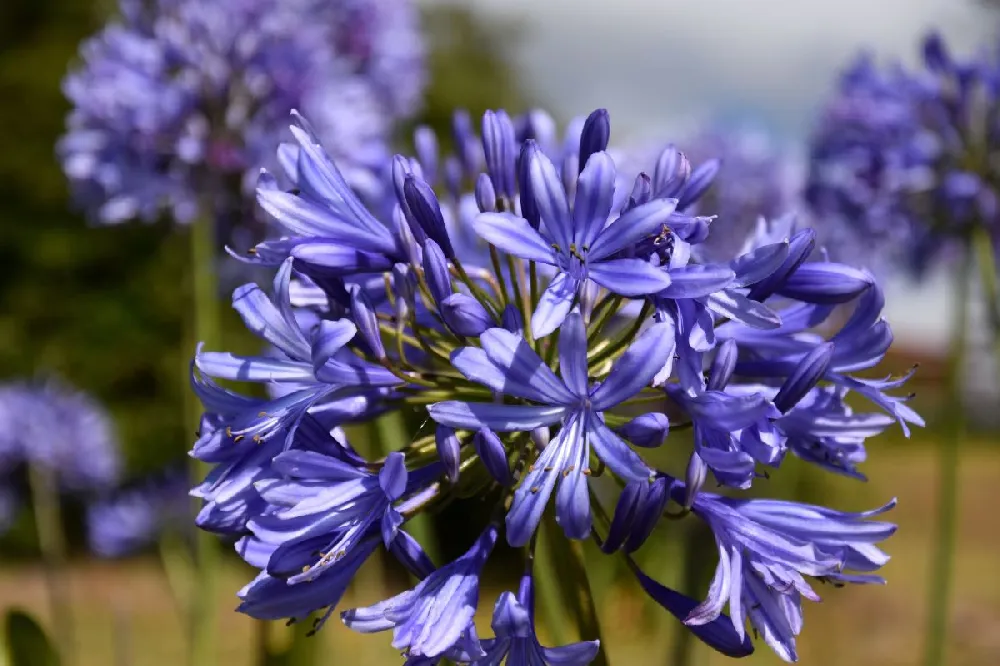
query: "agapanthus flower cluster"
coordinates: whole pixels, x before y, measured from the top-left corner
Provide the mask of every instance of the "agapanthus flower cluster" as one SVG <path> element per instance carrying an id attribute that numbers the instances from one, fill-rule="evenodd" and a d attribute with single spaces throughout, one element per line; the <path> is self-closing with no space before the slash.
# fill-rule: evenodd
<path id="1" fill-rule="evenodd" d="M 135 218 L 153 219 L 165 210 L 184 223 L 198 214 L 226 215 L 239 208 L 240 183 L 251 191 L 260 166 L 276 164 L 275 152 L 291 109 L 308 109 L 325 143 L 358 181 L 371 180 L 366 171 L 385 162 L 387 141 L 394 122 L 415 112 L 423 89 L 423 48 L 415 6 L 405 0 L 120 0 L 120 16 L 81 46 L 81 63 L 64 80 L 64 90 L 73 107 L 57 151 L 79 202 L 98 221 L 113 223 Z M 277 159 L 294 160 L 294 155 L 281 154 Z"/>
<path id="2" fill-rule="evenodd" d="M 26 488 L 25 471 L 29 465 L 43 467 L 62 492 L 84 494 L 101 492 L 112 487 L 118 480 L 122 465 L 116 431 L 112 419 L 103 407 L 91 397 L 56 381 L 49 380 L 42 382 L 13 382 L 0 386 L 0 514 L 12 519 L 21 503 Z"/>
<path id="3" fill-rule="evenodd" d="M 844 73 L 815 130 L 810 149 L 810 171 L 806 194 L 819 224 L 841 231 L 834 243 L 849 247 L 859 262 L 902 267 L 920 274 L 937 259 L 954 258 L 976 228 L 988 230 L 995 248 L 1000 240 L 997 154 L 1000 149 L 1000 127 L 997 123 L 998 95 L 1000 91 L 1000 54 L 988 50 L 963 61 L 952 56 L 939 35 L 930 34 L 923 42 L 923 66 L 911 69 L 899 64 L 880 66 L 871 53 L 862 54 Z"/>
<path id="4" fill-rule="evenodd" d="M 513 119 L 503 111 L 485 113 L 478 137 L 467 113 L 455 115 L 455 155 L 442 156 L 431 130 L 417 130 L 417 156 L 392 158 L 390 200 L 376 209 L 366 208 L 302 117 L 293 120 L 297 159 L 284 165 L 295 189 L 284 191 L 271 173 L 262 175 L 256 197 L 279 234 L 257 245 L 246 260 L 275 269 L 272 288 L 248 284 L 234 291 L 233 308 L 268 347 L 257 357 L 198 349 L 192 383 L 206 409 L 193 455 L 215 467 L 193 494 L 204 499 L 200 527 L 239 538 L 236 550 L 261 573 L 240 592 L 240 610 L 256 618 L 300 620 L 323 608 L 316 629 L 332 614 L 362 563 L 383 547 L 420 580 L 415 587 L 374 605 L 341 611 L 342 622 L 359 633 L 388 632 L 410 665 L 439 663 L 587 664 L 601 647 L 593 638 L 568 646 L 541 647 L 534 623 L 534 538 L 547 511 L 567 539 L 594 539 L 608 556 L 623 556 L 643 589 L 707 644 L 733 657 L 752 653 L 746 620 L 782 658 L 794 661 L 804 599 L 819 598 L 808 580 L 869 583 L 888 557 L 876 546 L 894 531 L 892 524 L 870 520 L 879 512 L 849 513 L 790 502 L 730 497 L 765 480 L 789 453 L 839 473 L 857 476 L 867 439 L 890 426 L 922 423 L 903 398 L 890 394 L 907 380 L 856 375 L 880 362 L 892 340 L 879 287 L 867 272 L 814 257 L 815 233 L 786 219 L 762 223 L 740 251 L 716 263 L 698 259 L 697 247 L 711 237 L 717 217 L 687 213 L 713 178 L 695 170 L 682 152 L 668 147 L 625 189 L 607 149 L 611 128 L 607 111 L 597 110 L 560 138 L 550 117 L 538 111 Z M 666 516 L 703 521 L 714 532 L 721 554 L 716 577 L 701 603 L 646 576 L 632 557 Z M 407 521 L 456 497 L 478 497 L 493 507 L 492 516 L 462 557 L 433 563 L 407 529 Z M 526 551 L 527 569 L 518 587 L 496 598 L 491 637 L 480 637 L 472 621 L 481 597 L 480 577 L 500 539 Z M 395 410 L 417 415 L 422 426 L 383 457 L 368 459 L 351 446 L 341 428 Z M 672 473 L 651 463 L 653 448 L 691 446 L 688 467 Z M 854 304 L 850 317 L 827 338 L 817 333 L 835 307 Z M 216 380 L 265 384 L 269 397 L 242 395 Z M 849 393 L 862 398 L 852 409 L 844 400 Z M 710 477 L 726 494 L 707 491 Z"/>

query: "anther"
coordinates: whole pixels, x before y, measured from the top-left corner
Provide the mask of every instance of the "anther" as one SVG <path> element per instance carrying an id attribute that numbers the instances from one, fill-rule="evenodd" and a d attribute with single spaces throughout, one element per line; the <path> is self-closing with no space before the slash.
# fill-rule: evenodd
<path id="1" fill-rule="evenodd" d="M 538 493 L 540 489 L 538 486 L 535 486 L 531 488 L 530 491 L 532 494 L 536 494 Z"/>
<path id="2" fill-rule="evenodd" d="M 582 472 L 585 476 L 589 476 L 588 477 L 592 475 L 592 470 L 589 468 L 584 468 Z"/>
<path id="3" fill-rule="evenodd" d="M 245 438 L 243 435 L 238 435 L 234 437 L 233 438 L 233 442 L 236 443 L 237 443 Z"/>

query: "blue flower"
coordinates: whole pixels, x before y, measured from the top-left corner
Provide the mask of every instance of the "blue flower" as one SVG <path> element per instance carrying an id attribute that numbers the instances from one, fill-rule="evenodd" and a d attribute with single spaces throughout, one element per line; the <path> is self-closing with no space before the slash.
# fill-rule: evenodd
<path id="1" fill-rule="evenodd" d="M 49 380 L 35 383 L 17 382 L 0 387 L 0 425 L 4 431 L 0 438 L 0 474 L 23 464 L 42 466 L 52 474 L 55 481 L 63 491 L 76 493 L 109 490 L 115 486 L 121 474 L 122 461 L 116 429 L 106 409 L 91 396 L 73 389 L 60 381 Z"/>
<path id="2" fill-rule="evenodd" d="M 492 624 L 495 638 L 480 641 L 486 656 L 471 662 L 473 666 L 497 666 L 506 658 L 508 666 L 587 666 L 597 654 L 600 644 L 597 640 L 580 642 L 558 647 L 544 647 L 539 643 L 534 626 L 534 582 L 531 574 L 522 577 L 517 595 L 504 591 L 495 602 Z"/>
<path id="3" fill-rule="evenodd" d="M 156 476 L 117 490 L 109 495 L 90 503 L 87 509 L 87 538 L 91 551 L 102 557 L 114 558 L 130 555 L 156 542 L 165 532 L 174 531 L 184 534 L 190 532 L 190 499 L 187 492 L 188 476 L 180 470 L 170 470 Z"/>
<path id="4" fill-rule="evenodd" d="M 574 204 L 571 213 L 566 192 L 551 161 L 529 140 L 524 158 L 545 232 L 536 229 L 524 218 L 508 213 L 482 213 L 474 222 L 476 232 L 489 243 L 515 256 L 553 266 L 557 270 L 532 317 L 531 328 L 534 336 L 543 337 L 559 327 L 572 307 L 579 291 L 588 279 L 614 292 L 628 297 L 656 293 L 670 285 L 670 276 L 649 263 L 636 258 L 614 258 L 615 254 L 649 236 L 659 233 L 666 225 L 676 206 L 676 200 L 664 199 L 650 202 L 623 214 L 608 225 L 615 185 L 615 172 L 613 160 L 604 151 L 592 155 L 580 175 Z"/>
<path id="5" fill-rule="evenodd" d="M 454 352 L 452 362 L 465 376 L 509 396 L 515 396 L 538 404 L 505 405 L 449 401 L 431 405 L 427 410 L 436 422 L 453 427 L 470 429 L 489 428 L 498 432 L 529 431 L 540 426 L 562 423 L 559 433 L 549 442 L 518 488 L 507 519 L 507 539 L 512 546 L 527 544 L 557 483 L 561 479 L 557 496 L 557 519 L 569 538 L 586 538 L 591 527 L 587 479 L 591 446 L 599 459 L 625 480 L 647 480 L 652 473 L 643 461 L 604 423 L 602 412 L 623 402 L 647 386 L 673 350 L 673 334 L 669 323 L 654 324 L 641 335 L 613 366 L 605 380 L 594 386 L 589 381 L 585 327 L 581 316 L 576 312 L 565 318 L 559 337 L 561 378 L 555 375 L 522 338 L 503 329 L 490 329 L 479 338 L 483 348 L 467 347 Z"/>
<path id="6" fill-rule="evenodd" d="M 290 437 L 304 414 L 322 398 L 352 397 L 377 394 L 379 389 L 400 384 L 400 379 L 387 370 L 355 355 L 346 346 L 355 336 L 358 328 L 348 319 L 320 321 L 308 336 L 300 327 L 289 302 L 288 289 L 292 260 L 285 260 L 275 279 L 275 300 L 271 300 L 253 283 L 234 291 L 234 306 L 250 330 L 274 346 L 275 356 L 238 357 L 228 353 L 199 351 L 194 362 L 198 370 L 212 377 L 239 381 L 266 382 L 288 385 L 293 390 L 259 405 L 259 411 L 244 411 L 227 426 L 227 435 L 257 441 L 265 440 L 285 431 Z"/>
<path id="7" fill-rule="evenodd" d="M 404 651 L 412 657 L 437 657 L 456 647 L 474 659 L 484 656 L 480 643 L 470 628 L 478 602 L 480 573 L 497 540 L 498 527 L 490 525 L 472 547 L 462 556 L 427 576 L 415 588 L 368 607 L 349 610 L 342 613 L 342 619 L 349 628 L 365 634 L 393 629 L 393 647 Z"/>
<path id="8" fill-rule="evenodd" d="M 226 183 L 234 179 L 250 189 L 260 167 L 274 163 L 288 113 L 298 108 L 311 114 L 326 144 L 334 147 L 345 166 L 364 171 L 382 166 L 393 123 L 416 112 L 425 82 L 423 42 L 417 29 L 416 8 L 406 1 L 249 0 L 204 3 L 193 0 L 155 0 L 140 7 L 132 0 L 121 0 L 121 16 L 81 45 L 81 61 L 66 77 L 62 86 L 73 107 L 57 151 L 80 204 L 100 222 L 115 223 L 138 217 L 152 221 L 165 208 L 180 222 L 190 222 L 197 214 L 243 212 L 238 196 Z"/>
<path id="9" fill-rule="evenodd" d="M 364 539 L 377 525 L 387 546 L 392 542 L 403 519 L 391 504 L 401 497 L 407 486 L 407 473 L 401 452 L 390 453 L 378 474 L 350 462 L 350 457 L 342 453 L 339 458 L 314 451 L 290 450 L 277 455 L 270 464 L 271 477 L 254 483 L 269 508 L 246 523 L 255 540 L 276 546 L 267 563 L 266 572 L 294 584 L 312 581 L 334 566 Z M 245 547 L 256 548 L 260 546 L 247 543 Z"/>
<path id="10" fill-rule="evenodd" d="M 801 597 L 816 601 L 820 600 L 803 575 L 833 582 L 882 583 L 883 579 L 873 574 L 889 560 L 888 556 L 875 545 L 895 533 L 895 524 L 866 520 L 893 508 L 895 500 L 876 510 L 860 513 L 844 513 L 820 507 L 776 500 L 740 500 L 701 492 L 694 501 L 693 510 L 714 532 L 720 558 L 707 600 L 689 613 L 686 624 L 697 625 L 716 619 L 728 601 L 735 629 L 742 637 L 746 615 L 771 648 L 785 661 L 796 661 L 795 638 L 802 626 Z"/>

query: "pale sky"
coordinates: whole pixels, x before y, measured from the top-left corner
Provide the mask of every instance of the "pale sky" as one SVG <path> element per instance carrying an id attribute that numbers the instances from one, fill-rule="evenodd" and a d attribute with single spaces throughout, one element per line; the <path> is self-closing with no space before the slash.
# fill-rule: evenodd
<path id="1" fill-rule="evenodd" d="M 1000 11 L 992 13 L 971 0 L 612 0 L 470 0 L 464 3 L 483 19 L 510 18 L 521 20 L 524 30 L 508 54 L 533 97 L 559 117 L 568 118 L 603 106 L 610 111 L 616 139 L 627 134 L 670 136 L 717 117 L 748 122 L 771 131 L 777 140 L 798 144 L 809 130 L 811 114 L 831 87 L 836 72 L 861 48 L 870 48 L 886 58 L 916 59 L 920 36 L 929 28 L 939 29 L 957 52 L 976 50 L 1000 24 Z M 894 284 L 887 285 L 888 316 L 901 343 L 939 348 L 949 335 L 945 316 L 948 282 L 940 275 L 920 289 Z M 429 5 L 448 0 L 422 0 Z"/>

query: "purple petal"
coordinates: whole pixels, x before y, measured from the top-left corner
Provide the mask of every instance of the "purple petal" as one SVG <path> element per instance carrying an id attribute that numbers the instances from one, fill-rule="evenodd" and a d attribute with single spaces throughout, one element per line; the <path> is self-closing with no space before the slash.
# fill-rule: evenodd
<path id="1" fill-rule="evenodd" d="M 474 298 L 462 293 L 453 293 L 440 302 L 441 315 L 445 322 L 452 331 L 461 336 L 476 337 L 488 329 L 496 325 L 496 323 L 480 302 Z"/>
<path id="2" fill-rule="evenodd" d="M 390 500 L 395 500 L 402 496 L 405 489 L 408 475 L 405 465 L 404 457 L 402 453 L 395 451 L 388 454 L 382 468 L 379 472 L 379 483 L 383 491 Z"/>
<path id="3" fill-rule="evenodd" d="M 428 406 L 428 413 L 438 423 L 460 429 L 478 430 L 482 428 L 488 428 L 500 432 L 528 431 L 543 426 L 555 424 L 565 416 L 567 408 L 559 406 L 542 406 L 508 405 L 484 403 L 469 403 L 457 401 L 447 401 Z"/>
<path id="4" fill-rule="evenodd" d="M 600 640 L 578 642 L 558 647 L 541 647 L 546 666 L 586 666 L 592 663 L 598 653 L 600 646 Z"/>
<path id="5" fill-rule="evenodd" d="M 841 264 L 823 262 L 805 263 L 798 267 L 776 291 L 779 295 L 805 302 L 828 305 L 847 303 L 858 297 L 876 281 L 870 273 Z"/>
<path id="6" fill-rule="evenodd" d="M 592 394 L 592 403 L 595 410 L 603 411 L 623 402 L 637 393 L 649 384 L 673 352 L 675 344 L 674 330 L 672 322 L 667 321 L 653 324 L 638 338 L 614 364 L 608 376 Z"/>
<path id="7" fill-rule="evenodd" d="M 774 312 L 759 302 L 750 299 L 735 290 L 728 289 L 711 294 L 708 298 L 708 306 L 714 313 L 742 323 L 753 328 L 762 329 L 772 329 L 780 327 L 781 323 L 780 317 Z"/>
<path id="8" fill-rule="evenodd" d="M 566 459 L 567 464 L 561 471 L 561 478 L 556 498 L 556 521 L 569 539 L 583 539 L 589 536 L 591 527 L 591 517 L 587 477 L 583 471 L 588 468 L 589 450 L 586 434 L 580 443 L 573 444 L 573 455 Z M 562 443 L 561 446 L 569 446 L 569 443 Z M 586 422 L 582 427 L 586 433 Z"/>
<path id="9" fill-rule="evenodd" d="M 377 273 L 390 269 L 393 263 L 385 254 L 362 251 L 352 247 L 343 242 L 334 241 L 308 240 L 295 245 L 291 250 L 290 254 L 293 258 L 330 275 L 345 276 L 361 273 Z"/>
<path id="10" fill-rule="evenodd" d="M 595 152 L 585 166 L 578 180 L 573 212 L 574 228 L 574 241 L 578 248 L 589 248 L 606 224 L 612 208 L 615 186 L 616 171 L 614 161 L 604 152 Z"/>
<path id="11" fill-rule="evenodd" d="M 314 368 L 318 371 L 322 367 L 353 338 L 357 331 L 355 324 L 346 318 L 335 321 L 323 320 L 314 331 L 312 342 L 312 360 Z"/>
<path id="12" fill-rule="evenodd" d="M 534 146 L 534 141 L 527 144 L 531 146 L 526 155 L 528 176 L 542 222 L 550 235 L 563 252 L 567 252 L 573 240 L 573 222 L 570 216 L 566 194 L 558 174 L 550 159 Z"/>
<path id="13" fill-rule="evenodd" d="M 588 374 L 586 329 L 582 317 L 578 312 L 573 312 L 566 318 L 560 330 L 559 344 L 560 364 L 560 372 L 569 390 L 580 397 L 588 394 Z"/>
<path id="14" fill-rule="evenodd" d="M 689 628 L 698 638 L 717 651 L 727 656 L 736 658 L 748 656 L 754 652 L 753 645 L 746 636 L 740 637 L 733 627 L 733 623 L 725 614 L 706 624 Z M 645 575 L 630 559 L 630 565 L 643 589 L 660 605 L 680 620 L 686 618 L 699 602 L 666 587 Z"/>
<path id="15" fill-rule="evenodd" d="M 653 472 L 646 464 L 624 441 L 615 434 L 604 424 L 597 419 L 588 419 L 588 429 L 586 434 L 598 458 L 603 462 L 619 477 L 627 482 L 648 480 Z"/>
<path id="16" fill-rule="evenodd" d="M 526 260 L 553 265 L 555 261 L 552 246 L 522 218 L 509 213 L 483 213 L 475 217 L 472 223 L 473 228 L 478 235 L 489 243 L 508 253 Z"/>
<path id="17" fill-rule="evenodd" d="M 633 445 L 648 448 L 658 447 L 664 442 L 669 430 L 669 420 L 666 414 L 655 412 L 650 412 L 636 417 L 617 430 L 619 433 Z"/>
<path id="18" fill-rule="evenodd" d="M 522 337 L 501 328 L 493 328 L 482 334 L 480 340 L 482 347 L 491 361 L 504 371 L 507 376 L 515 382 L 535 388 L 540 395 L 545 397 L 542 401 L 551 404 L 567 404 L 575 401 L 575 397 Z"/>
<path id="19" fill-rule="evenodd" d="M 659 233 L 666 225 L 678 202 L 673 199 L 658 199 L 642 205 L 628 211 L 602 230 L 591 246 L 587 256 L 590 261 L 606 258 L 624 249 L 649 236 Z"/>
<path id="20" fill-rule="evenodd" d="M 735 275 L 734 287 L 748 287 L 766 278 L 779 269 L 788 255 L 789 249 L 789 241 L 779 242 L 759 247 L 734 259 L 730 265 Z"/>
<path id="21" fill-rule="evenodd" d="M 513 503 L 506 517 L 507 539 L 511 546 L 519 547 L 528 543 L 535 531 L 557 481 L 567 465 L 567 461 L 574 458 L 575 448 L 583 446 L 582 425 L 579 418 L 572 418 L 563 428 L 557 437 L 544 448 L 540 456 L 515 492 Z"/>
<path id="22" fill-rule="evenodd" d="M 727 287 L 733 282 L 735 274 L 731 269 L 723 265 L 714 264 L 710 265 L 691 265 L 680 268 L 671 269 L 669 273 L 671 280 L 671 285 L 657 295 L 663 298 L 680 299 L 702 298 Z"/>
<path id="23" fill-rule="evenodd" d="M 547 336 L 555 330 L 560 327 L 574 303 L 579 286 L 579 282 L 571 277 L 566 273 L 558 273 L 541 296 L 540 301 L 531 318 L 531 327 L 533 336 L 537 339 Z"/>
<path id="24" fill-rule="evenodd" d="M 588 268 L 588 277 L 605 288 L 614 293 L 626 296 L 637 296 L 661 292 L 672 284 L 671 273 L 644 260 L 636 258 L 621 258 L 608 260 L 590 264 Z"/>
<path id="25" fill-rule="evenodd" d="M 233 380 L 258 382 L 279 381 L 313 381 L 313 370 L 308 364 L 292 361 L 286 361 L 262 357 L 240 357 L 221 352 L 202 352 L 196 355 L 195 365 L 201 372 L 212 377 Z"/>

